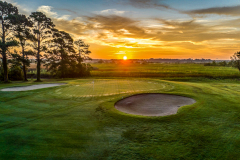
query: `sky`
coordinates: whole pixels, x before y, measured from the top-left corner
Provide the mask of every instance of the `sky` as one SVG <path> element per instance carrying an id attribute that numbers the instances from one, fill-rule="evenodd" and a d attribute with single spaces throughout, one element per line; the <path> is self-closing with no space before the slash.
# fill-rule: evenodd
<path id="1" fill-rule="evenodd" d="M 85 43 L 90 45 L 89 50 L 92 52 L 90 57 L 96 59 L 121 59 L 126 56 L 130 59 L 167 58 L 176 58 L 180 59 L 191 58 L 196 59 L 200 58 L 211 59 L 229 59 L 235 52 L 239 51 L 240 45 L 240 0 L 159 0 L 30 0 L 5 0 L 18 7 L 20 14 L 30 15 L 32 12 L 39 11 L 45 13 L 54 23 L 58 29 L 68 32 L 75 40 L 79 39 L 83 39 Z"/>

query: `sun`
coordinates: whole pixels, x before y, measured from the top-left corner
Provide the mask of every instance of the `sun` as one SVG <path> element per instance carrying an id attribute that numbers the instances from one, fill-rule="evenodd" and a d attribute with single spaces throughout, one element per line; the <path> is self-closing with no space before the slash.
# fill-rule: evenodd
<path id="1" fill-rule="evenodd" d="M 125 56 L 124 55 L 123 60 L 127 60 L 127 56 Z"/>

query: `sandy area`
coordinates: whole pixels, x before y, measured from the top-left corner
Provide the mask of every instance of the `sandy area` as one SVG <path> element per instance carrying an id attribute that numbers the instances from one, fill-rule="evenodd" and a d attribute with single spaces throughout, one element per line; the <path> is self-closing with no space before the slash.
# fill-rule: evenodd
<path id="1" fill-rule="evenodd" d="M 53 87 L 63 85 L 66 83 L 52 83 L 50 84 L 45 84 L 33 85 L 29 86 L 15 87 L 1 89 L 0 91 L 25 91 L 39 89 Z"/>
<path id="2" fill-rule="evenodd" d="M 164 116 L 169 115 L 176 114 L 179 107 L 187 105 L 190 105 L 196 102 L 195 100 L 190 98 L 181 96 L 166 94 L 157 94 L 152 93 L 148 94 L 140 94 L 131 96 L 123 99 L 115 103 L 115 108 L 120 111 L 125 113 L 138 115 L 149 116 Z"/>

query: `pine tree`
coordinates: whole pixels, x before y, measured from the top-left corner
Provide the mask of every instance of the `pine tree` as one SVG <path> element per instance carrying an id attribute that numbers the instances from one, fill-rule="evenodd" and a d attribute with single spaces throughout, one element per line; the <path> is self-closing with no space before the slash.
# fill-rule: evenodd
<path id="1" fill-rule="evenodd" d="M 42 58 L 43 57 L 41 53 L 42 52 L 46 51 L 47 49 L 45 45 L 45 42 L 47 42 L 51 36 L 52 34 L 51 28 L 52 29 L 53 29 L 55 25 L 53 23 L 50 18 L 49 18 L 44 14 L 41 12 L 32 12 L 31 16 L 30 14 L 30 19 L 33 24 L 33 29 L 32 27 L 33 35 L 34 35 L 31 40 L 32 40 L 33 44 L 32 45 L 33 49 L 36 51 L 37 69 L 37 81 L 41 81 L 40 78 L 40 73 Z"/>
<path id="2" fill-rule="evenodd" d="M 10 3 L 0 1 L 0 12 L 1 30 L 0 34 L 1 36 L 0 46 L 2 58 L 2 63 L 4 75 L 4 82 L 6 83 L 9 81 L 8 76 L 8 71 L 7 58 L 7 54 L 8 48 L 13 46 L 17 46 L 19 44 L 14 40 L 12 38 L 13 26 L 15 26 L 11 23 L 11 19 L 18 15 L 18 9 Z"/>

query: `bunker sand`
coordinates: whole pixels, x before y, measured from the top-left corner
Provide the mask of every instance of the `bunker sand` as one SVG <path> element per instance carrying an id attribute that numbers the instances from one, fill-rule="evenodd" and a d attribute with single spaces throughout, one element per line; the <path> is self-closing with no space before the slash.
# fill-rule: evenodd
<path id="1" fill-rule="evenodd" d="M 148 94 L 140 94 L 131 96 L 123 99 L 115 103 L 115 108 L 120 111 L 125 113 L 137 115 L 150 116 L 165 116 L 175 114 L 177 113 L 179 107 L 194 104 L 196 101 L 194 99 L 186 97 L 176 95 L 164 94 L 158 94 L 150 93 Z"/>
<path id="2" fill-rule="evenodd" d="M 50 84 L 45 84 L 33 85 L 29 86 L 15 87 L 1 89 L 0 91 L 26 91 L 38 89 L 53 87 L 63 85 L 67 83 L 52 83 Z"/>

